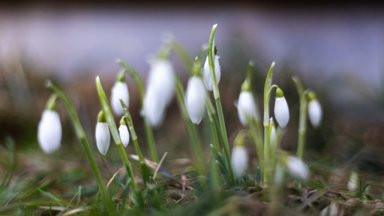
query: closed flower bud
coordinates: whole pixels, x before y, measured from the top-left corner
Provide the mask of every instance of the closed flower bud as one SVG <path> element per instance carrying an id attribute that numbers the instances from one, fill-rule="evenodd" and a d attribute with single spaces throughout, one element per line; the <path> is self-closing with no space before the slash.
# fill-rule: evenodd
<path id="1" fill-rule="evenodd" d="M 320 104 L 318 100 L 316 99 L 312 99 L 308 104 L 308 112 L 310 123 L 311 123 L 313 127 L 317 127 L 320 125 L 322 117 L 322 109 Z"/>
<path id="2" fill-rule="evenodd" d="M 100 112 L 98 116 L 98 121 L 96 125 L 95 134 L 96 144 L 99 151 L 102 155 L 106 155 L 108 151 L 110 144 L 110 133 L 108 124 L 106 122 L 105 117 L 103 111 L 100 111 Z"/>
<path id="3" fill-rule="evenodd" d="M 204 64 L 203 72 L 204 74 L 204 83 L 207 90 L 211 91 L 214 89 L 214 85 L 213 78 L 211 72 L 211 70 L 209 64 L 208 55 Z M 217 83 L 218 85 L 221 77 L 221 70 L 219 62 L 219 59 L 220 57 L 216 55 L 214 55 L 214 65 Z"/>
<path id="4" fill-rule="evenodd" d="M 203 82 L 200 77 L 194 76 L 188 82 L 187 88 L 185 96 L 185 103 L 186 107 L 189 117 L 194 124 L 199 124 L 204 116 L 205 110 L 206 91 Z"/>
<path id="5" fill-rule="evenodd" d="M 308 180 L 310 174 L 307 166 L 303 161 L 296 157 L 290 156 L 289 156 L 286 162 L 287 168 L 291 176 L 299 180 L 304 181 Z"/>
<path id="6" fill-rule="evenodd" d="M 124 123 L 119 126 L 119 132 L 120 138 L 124 147 L 127 147 L 129 143 L 130 139 L 130 136 L 127 125 Z"/>
<path id="7" fill-rule="evenodd" d="M 244 174 L 248 166 L 248 155 L 246 149 L 242 146 L 235 146 L 232 151 L 231 164 L 232 168 L 234 173 L 237 178 L 241 178 Z"/>
<path id="8" fill-rule="evenodd" d="M 349 191 L 354 192 L 358 188 L 359 182 L 359 178 L 357 172 L 354 172 L 354 170 L 351 174 L 350 178 L 348 182 L 348 185 L 347 186 Z"/>
<path id="9" fill-rule="evenodd" d="M 249 120 L 257 120 L 259 119 L 259 115 L 257 107 L 253 96 L 251 92 L 249 91 L 242 91 L 239 96 L 238 102 L 237 105 L 238 116 L 243 126 L 247 126 Z"/>
<path id="10" fill-rule="evenodd" d="M 280 128 L 285 128 L 287 125 L 289 121 L 289 110 L 287 102 L 281 89 L 279 87 L 276 91 L 276 96 L 274 110 L 275 118 Z"/>
<path id="11" fill-rule="evenodd" d="M 124 110 L 122 106 L 121 107 L 120 99 L 123 100 L 126 105 L 129 106 L 129 96 L 127 84 L 123 81 L 117 81 L 112 88 L 111 95 L 111 104 L 112 108 L 116 115 L 122 115 L 124 112 Z"/>
<path id="12" fill-rule="evenodd" d="M 53 110 L 46 109 L 42 114 L 41 120 L 40 121 L 38 125 L 38 141 L 41 148 L 44 152 L 48 154 L 53 152 L 59 148 L 61 143 L 62 133 L 62 128 L 60 120 L 60 118 L 57 112 Z"/>
<path id="13" fill-rule="evenodd" d="M 156 60 L 150 64 L 150 69 L 148 81 L 148 88 L 152 88 L 155 92 L 158 97 L 163 101 L 166 106 L 171 102 L 174 92 L 175 80 L 173 67 L 170 61 L 166 60 Z"/>
<path id="14" fill-rule="evenodd" d="M 148 121 L 152 127 L 158 127 L 163 121 L 165 114 L 165 102 L 166 101 L 162 100 L 161 96 L 158 91 L 151 87 L 149 87 L 146 92 L 144 99 L 144 102 L 143 113 L 145 117 Z"/>

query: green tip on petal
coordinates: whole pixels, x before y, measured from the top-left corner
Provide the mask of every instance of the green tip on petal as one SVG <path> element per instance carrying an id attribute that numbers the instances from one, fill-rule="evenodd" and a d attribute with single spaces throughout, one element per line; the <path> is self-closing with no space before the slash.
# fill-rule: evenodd
<path id="1" fill-rule="evenodd" d="M 234 142 L 234 146 L 237 147 L 243 147 L 245 144 L 245 139 L 248 135 L 248 132 L 245 130 L 241 130 L 236 136 Z"/>
<path id="2" fill-rule="evenodd" d="M 123 69 L 122 72 L 121 70 L 117 76 L 117 80 L 116 78 L 117 82 L 123 82 L 124 84 L 125 80 L 125 72 Z"/>
<path id="3" fill-rule="evenodd" d="M 277 88 L 276 92 L 276 96 L 277 98 L 284 97 L 284 94 L 281 88 Z"/>
<path id="4" fill-rule="evenodd" d="M 104 112 L 101 110 L 98 115 L 98 122 L 106 122 L 106 118 Z"/>

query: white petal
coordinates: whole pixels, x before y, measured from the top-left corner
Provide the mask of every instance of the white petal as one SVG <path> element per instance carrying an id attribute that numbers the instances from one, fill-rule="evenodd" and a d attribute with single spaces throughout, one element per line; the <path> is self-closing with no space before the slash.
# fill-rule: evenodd
<path id="1" fill-rule="evenodd" d="M 206 91 L 203 82 L 200 78 L 196 77 L 192 77 L 189 81 L 188 83 L 186 92 L 185 97 L 185 103 L 187 111 L 191 120 L 194 124 L 199 124 L 204 116 L 205 110 Z"/>
<path id="2" fill-rule="evenodd" d="M 56 111 L 49 110 L 45 110 L 42 115 L 42 117 L 39 123 L 38 128 L 38 141 L 41 148 L 44 152 L 48 154 L 53 152 L 59 148 L 62 136 L 62 128 L 59 115 Z"/>
<path id="3" fill-rule="evenodd" d="M 357 187 L 358 189 L 359 179 L 358 174 L 356 172 L 352 172 L 347 186 L 349 191 L 354 192 L 352 191 L 356 191 Z"/>
<path id="4" fill-rule="evenodd" d="M 120 125 L 119 128 L 119 132 L 120 138 L 124 147 L 127 147 L 129 143 L 130 137 L 129 130 L 128 132 L 128 127 L 125 125 Z"/>
<path id="5" fill-rule="evenodd" d="M 247 152 L 245 148 L 241 146 L 236 146 L 238 147 L 234 147 L 232 151 L 231 164 L 232 168 L 234 173 L 237 178 L 241 178 L 244 174 L 248 166 L 248 156 Z"/>
<path id="6" fill-rule="evenodd" d="M 277 97 L 275 100 L 275 104 L 274 108 L 275 118 L 280 127 L 280 128 L 284 128 L 287 126 L 289 119 L 289 110 L 288 105 L 285 98 L 283 97 Z"/>
<path id="7" fill-rule="evenodd" d="M 238 112 L 238 116 L 240 120 L 241 123 L 245 126 L 247 126 L 247 120 L 250 119 L 259 119 L 259 116 L 257 107 L 253 96 L 251 92 L 247 91 L 242 91 L 239 96 L 237 107 Z"/>
<path id="8" fill-rule="evenodd" d="M 319 104 L 318 100 L 311 100 L 308 104 L 308 111 L 309 119 L 313 127 L 317 127 L 320 125 L 322 117 L 322 109 L 320 103 Z"/>
<path id="9" fill-rule="evenodd" d="M 169 61 L 163 60 L 157 60 L 151 64 L 148 81 L 148 88 L 152 88 L 156 91 L 158 96 L 162 98 L 160 99 L 165 101 L 164 102 L 167 106 L 171 101 L 174 93 L 175 79 L 174 74 L 174 70 L 172 65 Z"/>
<path id="10" fill-rule="evenodd" d="M 111 103 L 113 111 L 118 115 L 122 115 L 124 112 L 124 110 L 122 106 L 121 105 L 120 100 L 121 98 L 128 107 L 129 105 L 129 97 L 128 88 L 126 83 L 121 82 L 117 81 L 112 88 L 111 93 Z"/>
<path id="11" fill-rule="evenodd" d="M 149 122 L 152 127 L 158 127 L 163 121 L 165 114 L 165 101 L 159 96 L 159 92 L 156 89 L 149 87 L 144 98 L 144 108 L 143 106 L 144 115 Z"/>
<path id="12" fill-rule="evenodd" d="M 214 88 L 213 78 L 211 72 L 209 65 L 208 55 L 205 62 L 203 70 L 204 74 L 204 83 L 207 90 L 212 91 Z M 219 84 L 221 76 L 221 70 L 219 62 L 219 58 L 221 57 L 215 55 L 214 58 L 214 62 L 216 78 L 217 84 Z"/>
<path id="13" fill-rule="evenodd" d="M 110 144 L 110 133 L 109 128 L 107 123 L 103 122 L 98 122 L 96 125 L 95 135 L 97 147 L 99 151 L 102 155 L 106 155 L 108 151 Z"/>
<path id="14" fill-rule="evenodd" d="M 287 161 L 287 165 L 288 171 L 294 178 L 304 181 L 308 179 L 309 177 L 309 170 L 307 166 L 303 161 L 296 157 L 290 156 L 289 156 Z"/>

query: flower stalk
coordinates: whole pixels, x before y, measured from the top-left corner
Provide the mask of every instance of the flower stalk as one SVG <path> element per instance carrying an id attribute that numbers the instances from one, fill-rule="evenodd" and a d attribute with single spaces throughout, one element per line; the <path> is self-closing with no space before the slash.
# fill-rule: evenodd
<path id="1" fill-rule="evenodd" d="M 72 103 L 68 97 L 63 93 L 61 89 L 60 89 L 49 80 L 46 85 L 46 86 L 53 91 L 62 102 L 68 113 L 71 121 L 75 130 L 76 135 L 80 142 L 82 146 L 87 158 L 93 172 L 96 178 L 96 182 L 97 182 L 102 199 L 105 206 L 109 215 L 115 215 L 115 209 L 114 209 L 111 197 L 109 195 L 100 171 L 97 165 L 85 132 L 81 124 L 75 109 Z"/>

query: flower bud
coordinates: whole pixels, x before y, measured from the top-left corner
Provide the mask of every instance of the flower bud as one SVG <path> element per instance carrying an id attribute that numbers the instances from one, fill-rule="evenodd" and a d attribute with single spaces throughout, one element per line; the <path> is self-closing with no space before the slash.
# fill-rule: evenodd
<path id="1" fill-rule="evenodd" d="M 251 92 L 249 91 L 241 91 L 238 101 L 237 106 L 238 116 L 243 126 L 247 126 L 249 121 L 252 120 L 257 120 L 259 119 L 259 115 L 257 107 L 253 96 Z"/>
<path id="2" fill-rule="evenodd" d="M 280 128 L 284 128 L 287 126 L 289 119 L 289 110 L 287 102 L 281 89 L 279 87 L 276 91 L 276 96 L 274 109 L 275 117 L 276 120 L 279 125 Z"/>
<path id="3" fill-rule="evenodd" d="M 359 183 L 359 178 L 357 172 L 353 171 L 351 174 L 350 178 L 348 182 L 348 185 L 347 186 L 349 191 L 353 192 L 354 190 L 355 192 L 358 187 Z"/>
<path id="4" fill-rule="evenodd" d="M 156 60 L 150 64 L 150 70 L 148 80 L 148 89 L 151 88 L 155 91 L 157 96 L 161 98 L 165 105 L 166 106 L 171 102 L 174 92 L 175 80 L 173 67 L 170 61 L 166 60 Z"/>
<path id="5" fill-rule="evenodd" d="M 235 146 L 232 150 L 231 165 L 234 173 L 237 178 L 241 178 L 244 174 L 248 166 L 248 155 L 246 149 L 242 145 L 240 146 Z"/>
<path id="6" fill-rule="evenodd" d="M 120 138 L 124 147 L 127 147 L 129 143 L 130 139 L 130 136 L 127 125 L 126 124 L 124 118 L 120 121 L 119 132 Z"/>
<path id="7" fill-rule="evenodd" d="M 203 82 L 200 77 L 194 76 L 188 81 L 187 89 L 185 95 L 185 103 L 188 114 L 191 120 L 194 124 L 199 124 L 204 116 L 205 110 L 206 91 Z"/>
<path id="8" fill-rule="evenodd" d="M 123 79 L 115 82 L 114 86 L 112 87 L 111 94 L 111 104 L 112 108 L 116 115 L 123 115 L 124 111 L 123 107 L 121 106 L 120 99 L 123 100 L 126 105 L 129 106 L 129 98 L 128 87 L 124 79 Z"/>
<path id="9" fill-rule="evenodd" d="M 205 86 L 208 91 L 212 91 L 214 88 L 214 84 L 212 75 L 211 70 L 209 64 L 209 60 L 208 55 L 204 64 L 204 70 L 203 68 L 204 76 L 204 82 Z M 219 62 L 219 59 L 220 57 L 216 55 L 214 55 L 214 63 L 216 78 L 216 80 L 218 85 L 221 77 L 221 70 Z"/>
<path id="10" fill-rule="evenodd" d="M 309 101 L 308 106 L 308 112 L 310 123 L 311 123 L 313 127 L 317 127 L 320 125 L 322 117 L 322 109 L 320 104 L 318 100 L 317 99 L 313 99 Z"/>
<path id="11" fill-rule="evenodd" d="M 57 112 L 53 110 L 46 109 L 42 114 L 41 120 L 40 121 L 38 125 L 38 141 L 41 148 L 45 153 L 49 154 L 57 150 L 60 146 L 62 135 L 62 128 L 60 120 L 60 118 Z"/>
<path id="12" fill-rule="evenodd" d="M 146 118 L 152 127 L 158 127 L 163 121 L 165 114 L 165 102 L 160 96 L 158 91 L 151 87 L 150 86 L 147 90 L 144 98 L 144 102 L 143 113 Z"/>
<path id="13" fill-rule="evenodd" d="M 293 177 L 299 180 L 304 181 L 308 180 L 310 174 L 307 166 L 303 161 L 296 157 L 290 156 L 287 159 L 286 163 L 288 171 L 292 177 Z"/>
<path id="14" fill-rule="evenodd" d="M 99 115 L 98 116 L 98 121 L 96 125 L 95 134 L 96 144 L 99 151 L 102 155 L 106 155 L 108 151 L 110 144 L 110 134 L 109 127 L 105 120 L 105 117 L 103 111 L 100 111 Z"/>

